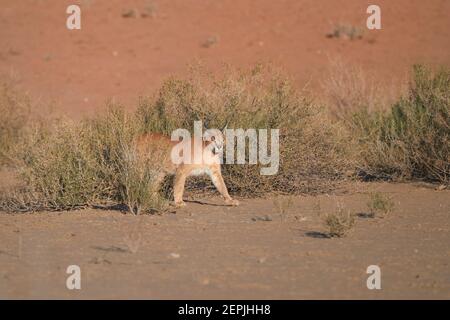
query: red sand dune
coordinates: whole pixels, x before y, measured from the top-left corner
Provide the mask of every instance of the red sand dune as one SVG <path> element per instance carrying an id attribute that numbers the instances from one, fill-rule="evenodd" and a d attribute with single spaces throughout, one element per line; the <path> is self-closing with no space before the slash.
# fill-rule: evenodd
<path id="1" fill-rule="evenodd" d="M 19 87 L 45 102 L 55 100 L 57 110 L 75 118 L 104 106 L 104 100 L 113 97 L 132 106 L 140 95 L 149 94 L 159 86 L 162 80 L 170 75 L 186 73 L 186 65 L 200 60 L 213 70 L 225 62 L 238 66 L 248 66 L 258 62 L 271 61 L 285 68 L 301 87 L 309 80 L 317 81 L 329 65 L 329 59 L 340 57 L 374 72 L 382 79 L 403 78 L 413 63 L 443 64 L 450 65 L 450 1 L 444 0 L 380 0 L 376 2 L 382 9 L 382 30 L 366 31 L 362 40 L 351 41 L 326 37 L 336 23 L 346 23 L 363 27 L 368 16 L 365 8 L 374 1 L 350 0 L 325 1 L 321 0 L 233 0 L 222 1 L 200 0 L 128 0 L 81 0 L 77 1 L 59 0 L 36 1 L 28 0 L 2 0 L 0 6 L 0 75 L 16 81 Z M 82 10 L 82 29 L 70 31 L 65 27 L 67 5 L 78 3 Z M 140 14 L 150 3 L 156 7 L 154 17 L 141 18 Z M 123 18 L 122 12 L 135 8 L 140 15 L 136 18 Z M 207 48 L 201 45 L 210 37 L 216 37 L 217 42 Z"/>

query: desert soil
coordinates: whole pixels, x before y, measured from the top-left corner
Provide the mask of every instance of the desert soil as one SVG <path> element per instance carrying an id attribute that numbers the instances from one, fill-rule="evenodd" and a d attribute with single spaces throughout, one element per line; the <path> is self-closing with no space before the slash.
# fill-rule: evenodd
<path id="1" fill-rule="evenodd" d="M 429 186 L 380 183 L 351 183 L 344 195 L 297 196 L 287 214 L 281 217 L 271 198 L 243 200 L 240 207 L 223 207 L 220 198 L 197 199 L 182 209 L 167 214 L 133 216 L 119 211 L 87 210 L 70 212 L 27 214 L 0 214 L 0 298 L 70 298 L 229 299 L 322 299 L 326 298 L 411 299 L 450 299 L 450 190 L 438 191 Z M 351 232 L 345 238 L 326 238 L 320 215 L 336 210 L 337 203 L 359 216 Z M 384 218 L 366 218 L 368 193 L 375 191 L 389 193 L 395 203 L 395 210 Z M 66 270 L 69 265 L 78 265 L 81 269 L 81 290 L 70 291 L 66 287 Z M 369 290 L 365 284 L 369 275 L 365 272 L 370 264 L 381 267 L 381 290 Z"/>

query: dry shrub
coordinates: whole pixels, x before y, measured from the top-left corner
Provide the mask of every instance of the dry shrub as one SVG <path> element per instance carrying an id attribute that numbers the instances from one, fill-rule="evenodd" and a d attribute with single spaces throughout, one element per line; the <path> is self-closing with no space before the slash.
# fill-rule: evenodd
<path id="1" fill-rule="evenodd" d="M 136 153 L 132 146 L 132 140 L 137 132 L 134 118 L 128 115 L 120 108 L 111 107 L 105 115 L 76 124 L 68 121 L 62 121 L 54 126 L 35 132 L 22 141 L 20 148 L 18 170 L 22 180 L 22 186 L 3 196 L 0 202 L 0 207 L 7 211 L 65 210 L 95 205 L 125 204 L 133 213 L 162 209 L 166 204 L 155 190 L 155 173 L 150 166 L 136 160 Z"/>
<path id="2" fill-rule="evenodd" d="M 142 130 L 146 132 L 161 132 L 168 135 L 176 128 L 184 128 L 192 131 L 194 121 L 201 120 L 212 128 L 222 128 L 227 124 L 228 128 L 280 129 L 280 166 L 278 174 L 271 176 L 264 176 L 260 174 L 261 165 L 223 165 L 223 175 L 230 192 L 246 196 L 257 196 L 272 191 L 295 193 L 302 192 L 318 192 L 328 190 L 332 181 L 340 177 L 344 169 L 349 166 L 348 153 L 348 136 L 345 127 L 330 120 L 325 109 L 302 95 L 293 88 L 290 80 L 271 67 L 259 65 L 250 70 L 239 70 L 228 68 L 213 75 L 204 71 L 201 67 L 194 68 L 191 73 L 192 77 L 185 79 L 170 79 L 164 83 L 156 98 L 142 99 L 137 112 L 138 118 L 142 120 Z M 204 181 L 196 179 L 190 186 L 199 187 L 209 186 Z"/>
<path id="3" fill-rule="evenodd" d="M 401 94 L 404 90 L 398 80 L 393 80 L 388 87 L 385 83 L 382 84 L 375 79 L 374 75 L 366 72 L 361 67 L 345 62 L 340 59 L 330 60 L 330 66 L 325 78 L 321 81 L 322 92 L 324 93 L 325 103 L 334 118 L 351 125 L 353 114 L 363 110 L 371 113 L 382 110 L 388 110 Z"/>
<path id="4" fill-rule="evenodd" d="M 281 223 L 285 220 L 286 215 L 288 214 L 291 209 L 293 205 L 293 200 L 292 196 L 283 197 L 281 196 L 277 196 L 273 198 L 273 204 L 277 212 L 280 216 Z"/>
<path id="5" fill-rule="evenodd" d="M 393 210 L 395 205 L 391 198 L 379 192 L 375 192 L 370 194 L 370 197 L 368 203 L 367 203 L 370 215 L 372 217 L 379 216 L 377 217 L 383 218 L 387 216 Z"/>
<path id="6" fill-rule="evenodd" d="M 337 119 L 330 117 L 328 111 L 292 88 L 291 82 L 272 67 L 258 65 L 253 69 L 245 71 L 228 68 L 213 75 L 195 67 L 188 79 L 168 79 L 154 98 L 142 98 L 135 114 L 126 113 L 121 107 L 110 107 L 106 114 L 77 123 L 68 121 L 50 122 L 47 127 L 30 125 L 31 130 L 22 130 L 22 113 L 12 116 L 1 123 L 0 153 L 14 154 L 14 163 L 21 177 L 21 186 L 0 198 L 0 209 L 13 211 L 56 210 L 70 209 L 94 205 L 124 204 L 133 212 L 165 210 L 167 203 L 158 192 L 156 182 L 162 155 L 155 154 L 148 159 L 138 159 L 132 142 L 136 135 L 146 132 L 159 132 L 169 135 L 176 127 L 192 130 L 195 119 L 205 121 L 210 128 L 222 128 L 226 123 L 229 128 L 280 129 L 280 164 L 278 175 L 266 176 L 260 174 L 261 165 L 223 165 L 223 175 L 230 192 L 244 196 L 259 196 L 268 192 L 287 193 L 316 193 L 329 191 L 349 168 L 359 167 L 360 172 L 377 178 L 399 176 L 449 182 L 449 96 L 450 78 L 448 69 L 433 73 L 422 67 L 416 67 L 414 79 L 408 95 L 398 100 L 389 111 L 371 110 L 376 104 L 365 96 L 371 89 L 358 82 L 362 77 L 351 78 L 350 89 L 345 87 L 347 81 L 345 77 L 331 87 L 338 111 L 343 111 Z M 27 107 L 27 103 L 3 91 L 1 97 L 2 116 L 10 116 L 8 110 L 20 110 L 14 106 Z M 189 182 L 188 187 L 203 191 L 212 186 L 207 179 L 196 179 Z M 345 93 L 361 85 L 354 97 L 348 97 Z M 10 153 L 13 144 L 14 153 Z"/>
<path id="7" fill-rule="evenodd" d="M 349 165 L 348 156 L 348 137 L 344 127 L 331 121 L 323 107 L 317 105 L 294 90 L 290 81 L 271 67 L 258 66 L 245 72 L 229 68 L 214 76 L 199 68 L 193 68 L 189 79 L 168 79 L 155 98 L 142 98 L 135 114 L 129 114 L 119 107 L 111 107 L 106 114 L 77 123 L 65 122 L 37 130 L 21 142 L 18 167 L 22 178 L 22 188 L 3 198 L 1 208 L 18 211 L 37 210 L 64 210 L 107 203 L 125 204 L 134 214 L 143 211 L 164 209 L 167 203 L 158 192 L 156 184 L 162 155 L 154 155 L 146 160 L 138 158 L 132 142 L 136 135 L 146 132 L 159 132 L 169 135 L 176 128 L 193 129 L 194 120 L 202 120 L 212 128 L 220 128 L 227 124 L 229 128 L 280 129 L 280 166 L 278 174 L 271 176 L 260 175 L 261 165 L 223 165 L 223 176 L 231 193 L 247 196 L 256 196 L 273 191 L 288 193 L 328 191 Z M 192 190 L 203 190 L 212 186 L 208 179 L 195 179 L 188 183 Z"/>
<path id="8" fill-rule="evenodd" d="M 349 210 L 345 210 L 342 204 L 338 203 L 338 207 L 336 211 L 327 214 L 323 216 L 323 222 L 327 229 L 327 233 L 329 237 L 343 237 L 347 235 L 355 224 L 355 219 L 354 215 Z"/>
<path id="9" fill-rule="evenodd" d="M 362 150 L 361 157 L 361 170 L 370 176 L 391 178 L 397 177 L 422 179 L 444 183 L 448 183 L 450 179 L 450 69 L 443 69 L 433 72 L 422 66 L 415 66 L 408 94 L 397 101 L 388 112 L 379 111 L 370 113 L 366 110 L 362 110 L 354 114 L 352 120 L 352 129 Z"/>
<path id="10" fill-rule="evenodd" d="M 14 146 L 20 139 L 23 135 L 29 120 L 29 116 L 31 107 L 30 101 L 28 97 L 21 95 L 8 84 L 2 84 L 0 87 L 0 166 L 11 162 L 13 157 L 13 152 Z"/>
<path id="11" fill-rule="evenodd" d="M 351 132 L 354 156 L 358 159 L 356 167 L 362 177 L 373 179 L 392 179 L 396 178 L 417 179 L 448 183 L 450 174 L 449 138 L 450 134 L 449 108 L 450 96 L 450 70 L 444 68 L 435 72 L 423 66 L 414 66 L 412 77 L 407 89 L 395 84 L 389 88 L 378 83 L 370 76 L 357 67 L 343 63 L 338 60 L 333 62 L 328 78 L 323 83 L 323 87 L 330 112 L 337 121 L 344 124 Z M 392 94 L 392 87 L 396 88 L 397 94 Z"/>
<path id="12" fill-rule="evenodd" d="M 167 207 L 167 203 L 159 194 L 159 185 L 157 184 L 159 175 L 158 169 L 159 165 L 152 162 L 147 159 L 142 159 L 138 157 L 135 149 L 131 146 L 124 149 L 124 161 L 121 163 L 119 191 L 120 190 L 120 197 L 126 204 L 132 213 L 139 214 L 143 211 L 160 211 Z M 157 157 L 152 159 L 154 160 L 158 158 Z"/>

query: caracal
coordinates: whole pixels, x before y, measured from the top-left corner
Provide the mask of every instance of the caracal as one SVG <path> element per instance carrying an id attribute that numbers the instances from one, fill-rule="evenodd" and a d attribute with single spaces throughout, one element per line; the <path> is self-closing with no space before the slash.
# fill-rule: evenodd
<path id="1" fill-rule="evenodd" d="M 216 136 L 212 136 L 208 142 L 202 139 L 201 143 L 194 143 L 194 139 L 182 140 L 181 142 L 173 141 L 168 137 L 161 134 L 152 133 L 139 136 L 136 140 L 136 147 L 139 157 L 144 157 L 161 158 L 163 163 L 159 166 L 158 185 L 160 185 L 166 175 L 175 174 L 173 190 L 174 190 L 174 202 L 177 207 L 184 206 L 183 196 L 186 178 L 190 176 L 196 176 L 205 174 L 209 176 L 216 188 L 225 200 L 226 204 L 235 206 L 240 205 L 238 201 L 230 197 L 222 176 L 221 171 L 220 156 L 224 148 L 224 140 L 222 135 Z M 178 144 L 182 144 L 177 147 L 183 147 L 183 144 L 191 144 L 190 148 L 191 152 L 191 159 L 200 155 L 201 162 L 185 161 L 175 165 L 172 159 L 172 149 Z"/>

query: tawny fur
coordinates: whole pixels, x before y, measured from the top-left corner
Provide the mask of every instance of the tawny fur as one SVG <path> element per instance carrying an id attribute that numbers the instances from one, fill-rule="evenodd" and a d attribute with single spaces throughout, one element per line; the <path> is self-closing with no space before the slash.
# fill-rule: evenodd
<path id="1" fill-rule="evenodd" d="M 229 194 L 221 173 L 220 161 L 207 161 L 210 160 L 217 160 L 219 156 L 213 152 L 207 152 L 205 160 L 200 163 L 182 163 L 177 165 L 173 163 L 170 156 L 172 149 L 178 142 L 171 141 L 169 137 L 159 134 L 152 134 L 140 135 L 136 140 L 136 147 L 139 157 L 151 157 L 155 159 L 162 158 L 162 163 L 160 169 L 160 174 L 158 177 L 158 184 L 161 183 L 166 175 L 175 174 L 173 190 L 174 190 L 174 201 L 176 206 L 184 206 L 183 196 L 186 180 L 188 176 L 207 174 L 211 179 L 216 188 L 225 200 L 226 204 L 237 206 L 239 202 L 231 198 Z M 207 141 L 203 141 L 200 148 L 194 149 L 194 142 L 192 139 L 191 146 L 192 160 L 195 153 L 202 154 L 205 147 L 214 142 Z M 180 142 L 184 144 L 189 142 Z"/>

